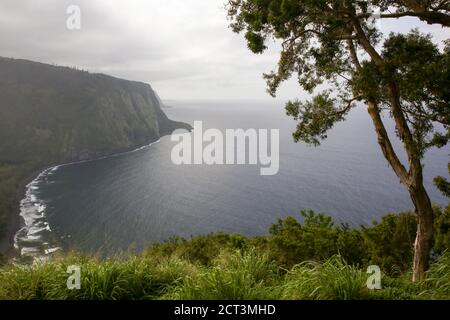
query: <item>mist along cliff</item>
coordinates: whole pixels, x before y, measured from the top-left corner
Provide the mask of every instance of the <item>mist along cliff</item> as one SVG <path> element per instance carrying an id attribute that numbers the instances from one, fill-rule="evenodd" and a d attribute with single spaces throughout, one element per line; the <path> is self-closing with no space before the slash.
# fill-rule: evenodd
<path id="1" fill-rule="evenodd" d="M 11 228 L 12 218 L 20 196 L 17 191 L 25 181 L 39 169 L 54 164 L 95 158 L 129 150 L 149 143 L 178 128 L 191 128 L 186 124 L 169 120 L 162 110 L 159 98 L 148 84 L 123 80 L 101 74 L 94 74 L 65 67 L 60 67 L 23 60 L 0 58 L 0 238 L 5 236 Z"/>

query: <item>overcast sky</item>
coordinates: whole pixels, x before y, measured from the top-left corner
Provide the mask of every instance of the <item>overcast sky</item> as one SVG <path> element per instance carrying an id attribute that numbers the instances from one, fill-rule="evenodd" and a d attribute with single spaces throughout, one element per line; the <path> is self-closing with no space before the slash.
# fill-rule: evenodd
<path id="1" fill-rule="evenodd" d="M 2 0 L 0 4 L 0 56 L 20 58 L 61 65 L 76 66 L 94 72 L 100 72 L 123 78 L 150 83 L 163 99 L 263 99 L 268 98 L 262 73 L 272 70 L 277 61 L 277 46 L 273 44 L 265 55 L 254 55 L 247 49 L 243 36 L 232 33 L 228 26 L 224 6 L 225 0 L 39 0 Z M 419 23 L 414 19 L 402 19 L 400 23 L 394 20 L 380 24 L 384 31 L 394 30 L 405 32 L 416 26 L 425 32 L 432 32 L 438 41 L 450 37 L 450 32 L 437 26 L 430 26 Z M 67 8 L 71 3 L 81 7 L 81 29 L 69 31 L 66 26 Z M 305 96 L 294 80 L 281 87 L 278 97 L 285 99 Z"/>

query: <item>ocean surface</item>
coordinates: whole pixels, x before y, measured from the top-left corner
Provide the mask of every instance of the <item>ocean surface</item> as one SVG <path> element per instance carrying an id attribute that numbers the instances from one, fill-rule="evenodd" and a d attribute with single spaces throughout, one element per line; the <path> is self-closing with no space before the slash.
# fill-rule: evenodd
<path id="1" fill-rule="evenodd" d="M 123 250 L 139 250 L 152 243 L 166 240 L 175 236 L 187 237 L 219 231 L 253 236 L 267 233 L 269 226 L 279 218 L 298 215 L 301 209 L 312 209 L 332 215 L 337 223 L 346 222 L 353 226 L 368 225 L 386 213 L 410 210 L 412 206 L 409 196 L 381 154 L 372 125 L 364 106 L 359 106 L 351 112 L 346 121 L 337 124 L 319 148 L 293 142 L 292 135 L 296 123 L 285 114 L 283 101 L 167 101 L 164 110 L 171 119 L 192 123 L 197 120 L 203 121 L 204 128 L 233 129 L 280 129 L 280 166 L 278 175 L 261 177 L 259 165 L 174 165 L 171 160 L 171 152 L 176 143 L 167 136 L 149 146 L 133 152 L 99 160 L 55 167 L 44 172 L 28 186 L 26 197 L 21 203 L 21 213 L 26 225 L 16 234 L 16 246 L 23 256 L 48 255 L 61 249 L 75 249 L 93 253 L 110 254 Z M 448 202 L 431 183 L 435 175 L 447 175 L 446 170 L 450 152 L 448 148 L 428 151 L 425 160 L 425 183 L 431 198 L 436 204 L 444 204 Z M 387 121 L 390 132 L 394 136 L 392 123 Z M 395 146 L 401 150 L 397 141 Z"/>

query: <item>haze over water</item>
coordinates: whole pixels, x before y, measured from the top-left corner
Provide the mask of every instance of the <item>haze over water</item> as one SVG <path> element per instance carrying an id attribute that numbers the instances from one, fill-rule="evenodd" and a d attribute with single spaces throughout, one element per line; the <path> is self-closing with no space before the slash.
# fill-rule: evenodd
<path id="1" fill-rule="evenodd" d="M 45 217 L 54 236 L 63 247 L 73 247 L 88 251 L 106 250 L 110 252 L 134 247 L 140 249 L 151 243 L 165 240 L 174 236 L 188 237 L 192 235 L 220 231 L 251 236 L 265 234 L 276 219 L 291 215 L 299 217 L 300 209 L 312 209 L 332 215 L 336 222 L 346 222 L 352 225 L 368 224 L 387 213 L 411 209 L 412 205 L 407 193 L 381 154 L 371 122 L 364 107 L 360 106 L 351 112 L 347 121 L 337 124 L 320 147 L 316 148 L 293 142 L 292 133 L 296 123 L 286 116 L 283 102 L 201 101 L 168 101 L 169 108 L 163 109 L 170 118 L 191 123 L 195 120 L 202 120 L 204 128 L 280 129 L 280 170 L 276 176 L 260 176 L 259 165 L 203 165 L 175 166 L 170 159 L 171 149 L 175 145 L 168 136 L 147 148 L 126 155 L 61 167 L 36 181 L 31 191 L 40 205 L 39 210 L 45 209 Z M 445 205 L 448 201 L 433 187 L 432 180 L 435 175 L 446 175 L 449 149 L 428 151 L 425 161 L 425 178 L 427 189 L 433 201 Z"/>

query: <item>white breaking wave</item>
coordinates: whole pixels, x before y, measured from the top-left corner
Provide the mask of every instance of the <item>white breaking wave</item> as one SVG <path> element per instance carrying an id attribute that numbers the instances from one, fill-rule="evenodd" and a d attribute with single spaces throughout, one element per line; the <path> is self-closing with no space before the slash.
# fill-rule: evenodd
<path id="1" fill-rule="evenodd" d="M 49 176 L 56 172 L 60 167 L 101 160 L 112 157 L 116 157 L 145 149 L 160 141 L 160 139 L 149 144 L 130 151 L 102 157 L 94 159 L 78 161 L 54 166 L 43 171 L 32 181 L 26 187 L 25 198 L 20 201 L 20 215 L 23 220 L 23 225 L 19 231 L 14 235 L 14 247 L 19 253 L 21 258 L 31 258 L 34 262 L 39 261 L 44 261 L 54 253 L 63 249 L 52 240 L 51 234 L 52 230 L 46 218 L 46 204 L 38 198 L 39 188 L 38 184 L 45 180 Z"/>
<path id="2" fill-rule="evenodd" d="M 55 166 L 40 173 L 37 178 L 27 185 L 26 188 L 25 198 L 20 201 L 20 215 L 23 220 L 23 227 L 15 234 L 14 241 L 14 246 L 18 251 L 23 259 L 29 257 L 29 258 L 41 260 L 42 256 L 50 254 L 59 250 L 59 247 L 51 243 L 48 238 L 51 231 L 50 225 L 46 219 L 46 206 L 44 202 L 38 198 L 38 194 L 39 190 L 38 183 L 50 174 L 56 171 Z"/>

